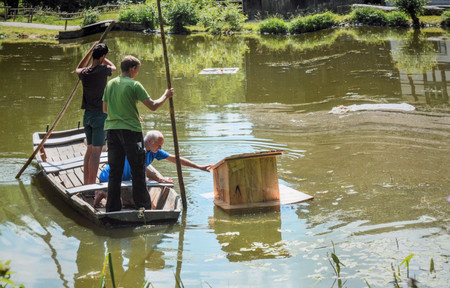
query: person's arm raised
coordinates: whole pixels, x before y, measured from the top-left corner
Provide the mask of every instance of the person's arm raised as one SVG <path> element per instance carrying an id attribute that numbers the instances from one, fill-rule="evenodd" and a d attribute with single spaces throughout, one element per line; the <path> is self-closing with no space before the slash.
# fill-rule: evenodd
<path id="1" fill-rule="evenodd" d="M 106 65 L 110 67 L 112 71 L 113 74 L 117 69 L 116 67 L 110 60 L 105 57 L 102 63 L 104 65 Z"/>
<path id="2" fill-rule="evenodd" d="M 165 101 L 170 98 L 173 97 L 174 91 L 174 89 L 172 88 L 170 89 L 166 89 L 165 93 L 158 99 L 157 100 L 153 100 L 150 98 L 144 99 L 142 102 L 144 105 L 152 111 L 155 111 L 164 104 Z"/>
<path id="3" fill-rule="evenodd" d="M 81 60 L 76 69 L 76 73 L 79 74 L 80 74 L 83 69 L 88 63 L 88 61 L 89 61 L 93 51 L 93 49 L 98 43 L 99 42 L 95 42 L 95 43 L 91 48 L 89 51 L 82 60 Z"/>

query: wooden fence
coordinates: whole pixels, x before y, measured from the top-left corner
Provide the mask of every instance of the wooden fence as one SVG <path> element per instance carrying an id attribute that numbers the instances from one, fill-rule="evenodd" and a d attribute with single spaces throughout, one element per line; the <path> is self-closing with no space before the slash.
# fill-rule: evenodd
<path id="1" fill-rule="evenodd" d="M 84 18 L 84 12 L 66 13 L 68 12 L 59 12 L 43 11 L 39 9 L 31 8 L 13 8 L 10 6 L 0 6 L 0 12 L 2 8 L 4 13 L 1 13 L 5 21 L 11 18 L 15 21 L 17 17 L 26 17 L 28 23 L 32 23 L 33 17 L 35 15 L 47 15 L 57 17 L 56 20 L 65 20 L 65 31 L 67 28 L 68 21 L 73 20 Z M 120 5 L 114 5 L 108 4 L 106 5 L 98 6 L 92 9 L 98 11 L 102 14 L 107 14 L 116 13 L 120 9 Z"/>

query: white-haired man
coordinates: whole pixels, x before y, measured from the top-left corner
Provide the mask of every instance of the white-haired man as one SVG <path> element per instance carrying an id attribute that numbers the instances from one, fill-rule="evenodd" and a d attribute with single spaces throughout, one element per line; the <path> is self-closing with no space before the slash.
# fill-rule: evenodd
<path id="1" fill-rule="evenodd" d="M 153 180 L 162 183 L 173 183 L 173 179 L 168 177 L 164 177 L 155 169 L 151 165 L 154 160 L 168 160 L 169 162 L 176 163 L 176 159 L 175 156 L 170 154 L 162 149 L 164 142 L 164 135 L 159 131 L 153 130 L 148 132 L 144 138 L 145 152 L 145 157 L 146 175 L 149 180 Z M 209 172 L 212 165 L 200 165 L 180 156 L 180 161 L 181 165 Z M 122 181 L 132 180 L 131 169 L 127 159 L 126 158 L 122 177 Z M 110 169 L 108 164 L 102 171 L 99 177 L 101 182 L 108 182 Z M 97 196 L 94 202 L 94 206 L 97 206 L 101 199 L 105 197 L 106 193 Z"/>

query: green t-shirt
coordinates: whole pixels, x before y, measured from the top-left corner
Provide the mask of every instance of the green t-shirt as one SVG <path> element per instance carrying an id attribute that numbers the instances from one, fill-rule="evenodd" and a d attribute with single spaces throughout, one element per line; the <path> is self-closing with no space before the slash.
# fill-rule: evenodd
<path id="1" fill-rule="evenodd" d="M 103 101 L 107 103 L 107 112 L 108 116 L 105 122 L 104 130 L 125 129 L 137 132 L 142 132 L 142 127 L 139 118 L 139 114 L 137 108 L 137 102 L 149 98 L 149 96 L 145 89 L 140 82 L 134 80 L 128 77 L 122 76 L 118 76 L 108 82 L 104 90 Z"/>

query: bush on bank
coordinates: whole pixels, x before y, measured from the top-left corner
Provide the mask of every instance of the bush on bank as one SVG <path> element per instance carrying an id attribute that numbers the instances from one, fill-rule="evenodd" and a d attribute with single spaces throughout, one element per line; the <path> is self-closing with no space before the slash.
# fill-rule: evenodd
<path id="1" fill-rule="evenodd" d="M 119 13 L 118 19 L 119 21 L 140 23 L 144 25 L 145 28 L 154 29 L 157 23 L 157 8 L 155 4 L 151 3 L 146 5 L 135 5 L 122 8 Z"/>
<path id="2" fill-rule="evenodd" d="M 384 12 L 378 9 L 367 7 L 354 9 L 349 15 L 344 17 L 343 23 L 338 20 L 339 17 L 331 12 L 327 12 L 319 14 L 303 16 L 299 16 L 288 22 L 278 18 L 271 17 L 263 21 L 259 24 L 259 31 L 264 34 L 286 34 L 287 31 L 291 34 L 297 34 L 317 31 L 335 26 L 342 25 L 346 23 L 350 25 L 364 25 L 379 26 L 402 27 L 410 27 L 410 21 L 407 14 L 401 11 Z M 443 23 L 449 23 L 446 25 L 450 25 L 450 13 L 443 13 Z"/>
<path id="3" fill-rule="evenodd" d="M 444 26 L 450 26 L 450 10 L 446 11 L 442 14 L 442 20 L 441 25 Z"/>
<path id="4" fill-rule="evenodd" d="M 259 29 L 260 33 L 279 34 L 286 34 L 288 31 L 288 27 L 285 21 L 282 19 L 275 17 L 269 17 L 261 22 L 259 26 Z"/>
<path id="5" fill-rule="evenodd" d="M 324 29 L 330 28 L 336 24 L 336 15 L 330 12 L 325 12 L 325 13 L 313 15 L 309 15 L 305 17 L 297 17 L 292 20 L 288 25 L 289 29 L 288 30 L 290 34 L 298 34 L 308 32 L 318 31 Z"/>

